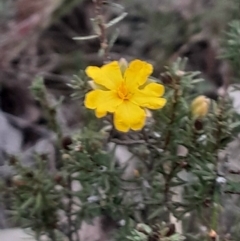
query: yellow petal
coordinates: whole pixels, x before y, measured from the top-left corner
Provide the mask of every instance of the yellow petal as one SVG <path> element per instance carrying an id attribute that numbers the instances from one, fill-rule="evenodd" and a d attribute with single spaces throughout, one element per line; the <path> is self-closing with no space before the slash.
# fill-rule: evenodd
<path id="1" fill-rule="evenodd" d="M 143 90 L 137 90 L 131 98 L 130 101 L 135 104 L 140 106 L 143 107 L 151 109 L 159 109 L 164 107 L 166 103 L 166 99 L 158 97 L 163 94 L 164 90 L 165 89 L 161 87 L 163 86 L 161 85 L 153 83 L 148 85 L 149 86 L 147 89 L 147 85 Z M 151 88 L 155 86 L 156 88 Z"/>
<path id="2" fill-rule="evenodd" d="M 123 80 L 121 72 L 119 65 L 117 61 L 114 61 L 107 64 L 100 68 L 99 67 L 91 66 L 87 67 L 86 69 L 86 73 L 95 83 L 103 86 L 110 90 L 117 89 L 117 88 Z"/>
<path id="3" fill-rule="evenodd" d="M 135 60 L 131 62 L 130 62 L 129 66 L 126 70 L 124 75 L 124 79 L 126 82 L 126 84 L 130 90 L 134 90 L 145 83 L 153 71 L 153 69 L 152 65 L 146 62 L 139 60 Z"/>
<path id="4" fill-rule="evenodd" d="M 96 89 L 107 90 L 109 89 L 107 89 L 103 86 L 95 83 L 95 82 L 91 80 L 92 81 L 88 81 L 88 85 L 89 84 L 91 88 L 95 90 Z"/>
<path id="5" fill-rule="evenodd" d="M 101 118 L 107 115 L 107 111 L 106 111 L 99 109 L 95 109 L 95 114 L 97 118 Z"/>
<path id="6" fill-rule="evenodd" d="M 94 90 L 90 92 L 86 94 L 86 95 L 84 103 L 87 108 L 92 109 L 97 109 L 96 114 L 97 117 L 106 115 L 105 112 L 114 112 L 117 107 L 117 106 L 121 104 L 123 100 L 118 97 L 117 93 L 113 91 Z"/>
<path id="7" fill-rule="evenodd" d="M 138 106 L 128 101 L 124 101 L 121 105 L 119 105 L 114 114 L 114 124 L 116 129 L 123 132 L 127 132 L 130 130 L 128 129 L 137 130 L 141 130 L 145 124 L 146 114 L 144 110 Z"/>
<path id="8" fill-rule="evenodd" d="M 149 76 L 147 80 L 142 86 L 138 87 L 141 89 L 145 88 L 145 86 L 151 83 L 157 83 L 158 81 L 159 80 L 151 76 L 150 77 Z"/>
<path id="9" fill-rule="evenodd" d="M 150 109 L 160 109 L 164 107 L 166 103 L 166 99 L 162 98 L 153 97 L 149 97 L 135 96 L 135 97 L 131 99 L 131 102 L 142 107 Z"/>
<path id="10" fill-rule="evenodd" d="M 165 91 L 165 89 L 163 85 L 156 83 L 151 83 L 147 85 L 144 87 L 145 88 L 141 90 L 142 93 L 146 95 L 159 97 L 163 95 Z"/>

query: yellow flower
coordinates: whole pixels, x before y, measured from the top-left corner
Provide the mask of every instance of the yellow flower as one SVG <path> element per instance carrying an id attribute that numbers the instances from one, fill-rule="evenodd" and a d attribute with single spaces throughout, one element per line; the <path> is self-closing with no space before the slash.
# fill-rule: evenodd
<path id="1" fill-rule="evenodd" d="M 130 129 L 135 130 L 139 130 L 143 128 L 146 118 L 148 114 L 145 108 L 154 109 L 162 108 L 166 103 L 166 99 L 160 98 L 164 93 L 164 86 L 149 80 L 148 78 L 153 70 L 152 64 L 139 60 L 134 60 L 128 64 L 121 59 L 120 62 L 116 61 L 111 62 L 101 67 L 89 66 L 86 70 L 86 74 L 94 81 L 90 81 L 93 90 L 86 94 L 85 101 L 85 105 L 87 108 L 95 110 L 95 113 L 98 118 L 104 117 L 109 113 L 113 113 L 113 119 L 115 128 L 120 131 L 125 132 L 129 131 Z"/>
<path id="2" fill-rule="evenodd" d="M 191 109 L 192 113 L 195 118 L 202 118 L 206 116 L 208 112 L 210 103 L 210 100 L 206 97 L 202 95 L 194 99 L 191 105 Z"/>

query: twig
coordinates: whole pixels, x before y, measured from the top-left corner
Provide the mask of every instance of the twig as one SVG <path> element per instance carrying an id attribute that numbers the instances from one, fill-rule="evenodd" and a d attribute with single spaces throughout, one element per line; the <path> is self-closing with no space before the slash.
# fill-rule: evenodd
<path id="1" fill-rule="evenodd" d="M 218 209 L 215 207 L 215 203 L 218 202 L 219 204 L 220 200 L 220 195 L 219 190 L 218 190 L 216 181 L 218 176 L 218 166 L 219 160 L 218 155 L 220 147 L 221 142 L 222 128 L 221 124 L 222 122 L 222 114 L 224 110 L 224 104 L 225 98 L 227 94 L 227 85 L 225 85 L 224 88 L 224 90 L 222 94 L 222 98 L 220 100 L 218 104 L 218 112 L 216 118 L 216 130 L 214 130 L 215 134 L 216 143 L 213 151 L 215 154 L 215 165 L 214 169 L 215 173 L 215 178 L 213 182 L 213 188 L 212 209 L 212 213 L 210 226 L 210 230 L 217 230 L 219 213 Z"/>
<path id="2" fill-rule="evenodd" d="M 235 194 L 240 195 L 240 192 L 230 191 L 224 191 L 224 193 L 229 194 Z"/>
<path id="3" fill-rule="evenodd" d="M 67 214 L 68 224 L 68 235 L 69 241 L 73 241 L 72 236 L 72 221 L 71 217 L 72 207 L 73 202 L 72 199 L 72 194 L 68 193 L 67 195 L 68 199 Z M 70 192 L 72 191 L 71 182 L 72 184 L 72 179 L 70 174 L 69 174 L 67 182 L 68 182 L 68 188 Z"/>
<path id="4" fill-rule="evenodd" d="M 175 112 L 176 114 L 176 108 L 178 103 L 179 91 L 177 84 L 178 86 L 178 82 L 177 80 L 174 84 L 173 89 L 174 87 L 174 100 L 173 100 L 174 102 L 172 106 L 170 122 L 168 126 L 171 127 L 172 124 L 174 123 L 176 115 Z M 172 135 L 172 130 L 173 129 L 169 128 L 167 133 L 163 149 L 166 150 L 167 150 L 168 144 L 170 143 L 171 133 Z"/>
<path id="5" fill-rule="evenodd" d="M 99 34 L 99 38 L 101 46 L 101 50 L 103 51 L 104 57 L 104 62 L 108 62 L 110 59 L 109 53 L 108 50 L 108 42 L 106 34 L 106 26 L 105 24 L 103 15 L 102 10 L 103 5 L 104 1 L 102 0 L 93 0 L 93 1 L 95 8 L 95 13 L 97 21 L 98 26 L 100 31 L 98 34 Z"/>
<path id="6" fill-rule="evenodd" d="M 229 170 L 228 172 L 231 174 L 238 175 L 240 175 L 240 170 Z"/>
<path id="7" fill-rule="evenodd" d="M 145 140 L 121 140 L 113 138 L 114 139 L 110 139 L 109 141 L 115 143 L 115 144 L 124 145 L 131 145 L 140 144 L 144 144 L 146 143 Z"/>
<path id="8" fill-rule="evenodd" d="M 176 170 L 179 166 L 177 163 L 173 163 L 171 167 L 171 170 L 169 174 L 164 173 L 166 174 L 164 176 L 165 182 L 164 195 L 164 199 L 166 207 L 169 212 L 169 217 L 170 221 L 174 223 L 178 229 L 177 231 L 181 234 L 182 230 L 181 224 L 177 225 L 177 221 L 173 213 L 173 209 L 170 203 L 170 199 L 169 194 L 171 187 L 170 188 L 170 183 L 173 177 Z M 168 147 L 171 140 L 172 132 L 172 124 L 174 123 L 176 116 L 176 110 L 178 103 L 178 99 L 180 95 L 179 88 L 179 83 L 180 79 L 176 78 L 178 79 L 174 79 L 173 86 L 174 92 L 172 109 L 171 110 L 171 114 L 170 121 L 168 126 L 168 130 L 166 136 L 163 148 L 164 151 L 168 151 Z"/>
<path id="9" fill-rule="evenodd" d="M 54 230 L 50 230 L 52 231 L 49 231 L 49 236 L 52 241 L 57 241 L 57 240 Z"/>
<path id="10" fill-rule="evenodd" d="M 77 224 L 75 221 L 74 225 L 74 229 L 76 236 L 77 241 L 80 241 L 79 228 L 78 229 Z"/>

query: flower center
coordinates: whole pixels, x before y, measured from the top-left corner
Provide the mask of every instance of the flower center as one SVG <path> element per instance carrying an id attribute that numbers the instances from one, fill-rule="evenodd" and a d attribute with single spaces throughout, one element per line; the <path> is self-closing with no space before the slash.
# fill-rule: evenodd
<path id="1" fill-rule="evenodd" d="M 118 95 L 120 99 L 126 100 L 130 99 L 131 95 L 132 95 L 129 91 L 124 83 L 121 83 L 121 84 L 118 89 L 117 92 Z"/>

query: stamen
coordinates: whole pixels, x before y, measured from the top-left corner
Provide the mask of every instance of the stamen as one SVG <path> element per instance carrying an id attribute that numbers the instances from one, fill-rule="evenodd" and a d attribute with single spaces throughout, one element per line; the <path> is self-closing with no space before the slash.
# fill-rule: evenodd
<path id="1" fill-rule="evenodd" d="M 120 98 L 124 100 L 128 100 L 131 96 L 131 92 L 130 94 L 125 84 L 123 83 L 122 82 L 118 89 L 117 93 L 119 97 Z"/>

